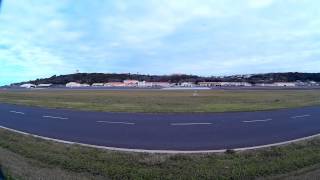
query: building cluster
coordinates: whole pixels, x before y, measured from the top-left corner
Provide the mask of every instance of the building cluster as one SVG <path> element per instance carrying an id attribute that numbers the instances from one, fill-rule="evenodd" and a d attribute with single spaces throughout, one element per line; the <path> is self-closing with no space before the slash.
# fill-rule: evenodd
<path id="1" fill-rule="evenodd" d="M 254 84 L 247 82 L 200 82 L 196 83 L 190 82 L 175 83 L 161 82 L 150 82 L 134 80 L 124 80 L 123 82 L 119 82 L 97 83 L 93 83 L 92 85 L 88 84 L 83 84 L 76 82 L 69 82 L 64 86 L 70 88 L 93 87 L 126 87 L 149 88 L 158 88 L 183 87 L 187 88 L 198 87 L 250 87 L 254 86 L 259 87 L 301 87 L 320 86 L 318 82 L 311 81 L 305 82 L 300 81 L 294 82 L 285 82 L 263 83 L 258 83 Z M 52 86 L 52 84 L 41 84 L 37 85 L 28 83 L 29 84 L 24 84 L 19 87 L 24 88 L 48 88 Z"/>
<path id="2" fill-rule="evenodd" d="M 206 87 L 247 87 L 254 86 L 251 83 L 245 82 L 198 82 L 199 86 Z"/>
<path id="3" fill-rule="evenodd" d="M 256 83 L 254 84 L 246 82 L 199 82 L 198 85 L 204 87 L 253 87 L 251 86 L 260 87 L 305 87 L 316 86 L 320 86 L 320 83 L 318 83 L 314 81 L 302 82 L 303 81 L 299 81 L 295 82 L 283 82 L 265 83 Z"/>
<path id="4" fill-rule="evenodd" d="M 125 80 L 122 82 L 117 82 L 99 83 L 94 83 L 90 86 L 95 87 L 139 87 L 143 88 L 154 87 L 168 87 L 173 86 L 173 84 L 166 82 L 150 82 L 134 80 Z M 88 87 L 91 85 L 87 84 L 83 84 L 74 82 L 71 82 L 66 84 L 66 87 L 72 88 L 73 87 Z"/>
<path id="5" fill-rule="evenodd" d="M 29 83 L 25 84 L 20 85 L 21 88 L 28 88 L 26 89 L 35 88 L 48 88 L 52 86 L 54 84 L 41 84 L 37 85 Z"/>
<path id="6" fill-rule="evenodd" d="M 318 83 L 314 81 L 302 82 L 303 81 L 299 81 L 295 82 L 283 82 L 265 83 L 256 83 L 254 84 L 246 82 L 198 82 L 199 86 L 206 87 L 253 87 L 251 86 L 260 87 L 305 87 L 316 86 L 320 86 L 320 83 Z"/>

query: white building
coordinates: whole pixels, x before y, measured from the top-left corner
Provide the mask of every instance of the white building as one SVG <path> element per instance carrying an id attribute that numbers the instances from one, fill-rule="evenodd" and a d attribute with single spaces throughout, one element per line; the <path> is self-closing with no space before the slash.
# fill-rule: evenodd
<path id="1" fill-rule="evenodd" d="M 104 83 L 93 83 L 92 86 L 95 87 L 103 87 L 104 85 Z"/>
<path id="2" fill-rule="evenodd" d="M 218 87 L 222 86 L 226 87 L 227 86 L 232 87 L 230 86 L 237 87 L 248 87 L 252 86 L 252 84 L 247 82 L 199 82 L 199 85 L 203 87 Z"/>
<path id="3" fill-rule="evenodd" d="M 296 85 L 296 83 L 292 82 L 275 82 L 275 84 L 274 82 L 275 86 L 280 87 L 295 87 Z"/>
<path id="4" fill-rule="evenodd" d="M 170 83 L 166 82 L 151 82 L 153 87 L 170 87 Z"/>
<path id="5" fill-rule="evenodd" d="M 293 87 L 297 86 L 297 84 L 292 82 L 276 82 L 274 83 L 261 83 L 255 84 L 255 86 L 266 87 Z"/>
<path id="6" fill-rule="evenodd" d="M 198 82 L 199 86 L 204 87 L 212 87 L 217 86 L 217 82 L 199 82 L 199 84 Z"/>
<path id="7" fill-rule="evenodd" d="M 124 80 L 123 83 L 124 83 L 126 87 L 137 87 L 139 82 L 140 81 L 134 80 Z"/>
<path id="8" fill-rule="evenodd" d="M 36 87 L 44 88 L 48 88 L 52 86 L 52 84 L 40 84 Z"/>
<path id="9" fill-rule="evenodd" d="M 108 82 L 110 83 L 105 83 L 104 86 L 107 87 L 125 87 L 125 84 L 122 82 Z"/>
<path id="10" fill-rule="evenodd" d="M 184 82 L 179 85 L 182 87 L 193 87 L 196 85 L 192 82 Z"/>
<path id="11" fill-rule="evenodd" d="M 66 87 L 70 88 L 83 87 L 90 87 L 90 85 L 88 84 L 82 84 L 75 82 L 70 82 L 66 84 Z"/>
<path id="12" fill-rule="evenodd" d="M 153 83 L 152 82 L 140 81 L 142 82 L 138 82 L 138 87 L 153 87 Z"/>
<path id="13" fill-rule="evenodd" d="M 81 87 L 90 87 L 90 85 L 88 84 L 81 84 Z"/>
<path id="14" fill-rule="evenodd" d="M 221 82 L 221 86 L 226 86 L 241 87 L 248 87 L 252 86 L 252 84 L 247 82 Z"/>
<path id="15" fill-rule="evenodd" d="M 319 86 L 320 84 L 320 83 L 313 81 L 309 81 L 308 84 L 310 86 Z"/>
<path id="16" fill-rule="evenodd" d="M 19 87 L 24 88 L 28 88 L 28 89 L 32 88 L 36 88 L 36 85 L 28 83 L 27 84 L 23 84 Z"/>
<path id="17" fill-rule="evenodd" d="M 262 87 L 273 87 L 277 86 L 273 83 L 258 83 L 256 84 L 255 85 L 255 86 Z"/>
<path id="18" fill-rule="evenodd" d="M 72 88 L 75 87 L 81 87 L 81 84 L 79 83 L 74 82 L 70 82 L 66 84 L 66 87 Z"/>

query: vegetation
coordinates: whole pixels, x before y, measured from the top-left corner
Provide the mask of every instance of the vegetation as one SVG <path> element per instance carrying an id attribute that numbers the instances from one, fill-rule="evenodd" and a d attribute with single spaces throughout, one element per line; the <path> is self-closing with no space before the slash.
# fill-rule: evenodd
<path id="1" fill-rule="evenodd" d="M 77 146 L 59 144 L 9 132 L 5 130 L 0 130 L 0 164 L 16 178 L 21 179 L 60 179 L 68 178 L 69 179 L 254 179 L 260 177 L 275 177 L 280 174 L 292 172 L 304 168 L 315 166 L 319 167 L 320 157 L 320 138 L 285 146 L 253 151 L 237 153 L 180 155 L 132 153 L 117 152 L 94 149 Z"/>
<path id="2" fill-rule="evenodd" d="M 140 90 L 132 91 L 121 91 L 81 90 L 26 90 L 20 91 L 0 91 L 0 102 L 36 106 L 40 106 L 54 108 L 70 108 L 84 110 L 123 112 L 214 112 L 237 111 L 250 111 L 297 107 L 317 105 L 320 105 L 320 90 L 281 90 L 265 91 L 261 90 L 213 91 L 199 91 L 197 96 L 193 96 L 194 91 L 164 91 L 154 90 L 144 91 Z"/>
<path id="3" fill-rule="evenodd" d="M 118 82 L 122 81 L 126 79 L 133 79 L 143 81 L 148 81 L 169 82 L 173 83 L 186 82 L 194 82 L 196 83 L 202 81 L 219 81 L 244 82 L 244 81 L 253 83 L 272 82 L 294 82 L 299 80 L 302 81 L 315 81 L 320 82 L 320 73 L 272 73 L 266 74 L 246 75 L 218 77 L 203 77 L 192 75 L 162 75 L 164 76 L 156 75 L 150 75 L 128 74 L 114 74 L 92 73 L 76 73 L 78 74 L 73 74 L 57 76 L 53 76 L 49 78 L 40 79 L 29 81 L 29 83 L 38 84 L 46 83 L 50 83 L 58 85 L 65 84 L 69 82 L 77 82 L 91 84 L 95 83 Z M 23 83 L 18 83 L 15 85 L 22 84 Z"/>

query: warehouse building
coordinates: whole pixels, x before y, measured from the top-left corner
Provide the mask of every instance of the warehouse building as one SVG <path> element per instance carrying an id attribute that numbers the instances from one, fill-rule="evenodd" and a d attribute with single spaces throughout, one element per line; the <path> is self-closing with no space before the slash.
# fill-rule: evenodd
<path id="1" fill-rule="evenodd" d="M 199 86 L 206 87 L 248 87 L 252 86 L 252 84 L 247 82 L 199 82 Z"/>
<path id="2" fill-rule="evenodd" d="M 26 88 L 28 89 L 32 88 L 36 88 L 36 85 L 28 83 L 27 84 L 23 84 L 19 86 L 22 88 Z"/>
<path id="3" fill-rule="evenodd" d="M 88 84 L 82 84 L 75 82 L 70 82 L 66 84 L 66 87 L 70 88 L 85 87 L 90 87 L 90 85 Z"/>

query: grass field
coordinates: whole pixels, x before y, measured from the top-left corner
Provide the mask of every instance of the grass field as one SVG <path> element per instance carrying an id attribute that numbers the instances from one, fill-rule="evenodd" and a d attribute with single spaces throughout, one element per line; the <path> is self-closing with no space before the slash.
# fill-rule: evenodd
<path id="1" fill-rule="evenodd" d="M 7 177 L 17 179 L 254 179 L 258 178 L 267 179 L 291 179 L 296 176 L 300 179 L 307 179 L 319 177 L 320 171 L 320 138 L 280 147 L 269 148 L 260 150 L 243 152 L 239 153 L 178 155 L 133 153 L 128 153 L 99 150 L 77 146 L 73 146 L 55 143 L 17 134 L 0 129 L 0 167 Z M 193 96 L 193 91 L 68 91 L 64 90 L 54 91 L 47 90 L 17 91 L 1 91 L 0 92 L 0 102 L 55 108 L 70 108 L 84 110 L 126 112 L 214 112 L 237 111 L 250 111 L 320 105 L 320 90 L 280 90 L 264 91 L 260 90 L 216 91 L 199 91 L 197 96 Z"/>
<path id="2" fill-rule="evenodd" d="M 298 175 L 301 177 L 317 177 L 320 165 L 320 139 L 318 138 L 311 140 L 285 146 L 271 148 L 260 150 L 237 153 L 186 155 L 152 154 L 134 153 L 128 153 L 108 151 L 94 149 L 77 146 L 63 145 L 9 132 L 5 130 L 0 130 L 0 165 L 6 173 L 17 179 L 247 179 L 266 178 L 277 179 L 289 178 Z"/>
<path id="3" fill-rule="evenodd" d="M 96 91 L 92 90 L 88 91 L 82 90 L 57 90 L 53 91 L 47 90 L 27 90 L 25 91 L 0 91 L 0 102 L 55 108 L 70 108 L 82 110 L 104 111 L 121 112 L 215 112 L 238 111 L 250 111 L 297 107 L 316 105 L 320 105 L 320 90 L 270 90 L 266 91 L 262 90 L 233 90 L 199 91 L 197 96 L 193 96 L 194 91 L 161 91 L 157 90 L 151 91 L 142 90 L 138 91 Z"/>

